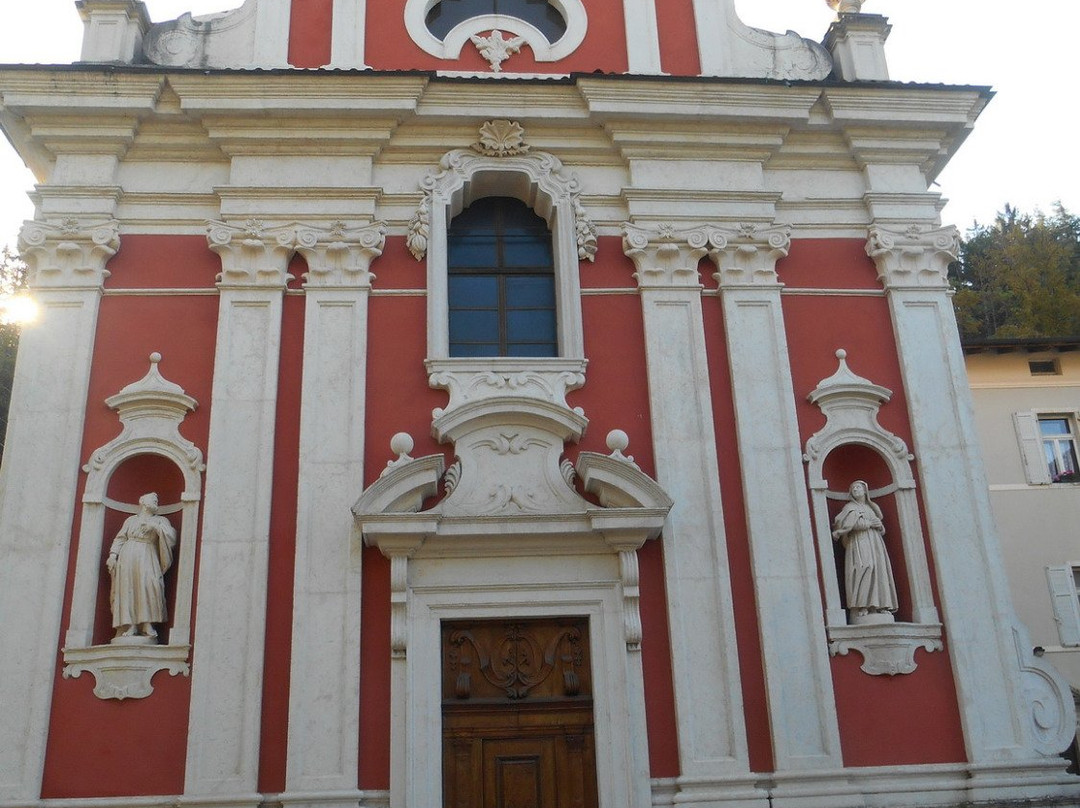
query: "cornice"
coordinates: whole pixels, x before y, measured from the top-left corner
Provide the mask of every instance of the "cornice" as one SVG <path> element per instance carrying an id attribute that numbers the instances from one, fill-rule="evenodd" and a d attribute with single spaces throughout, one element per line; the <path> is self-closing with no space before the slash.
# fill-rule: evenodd
<path id="1" fill-rule="evenodd" d="M 953 125 L 971 125 L 993 95 L 985 87 L 958 87 L 895 85 L 875 83 L 856 85 L 831 85 L 824 88 L 821 97 L 833 120 L 847 124 L 865 123 L 871 125 L 887 125 L 895 127 L 899 124 L 932 126 Z"/>
<path id="2" fill-rule="evenodd" d="M 57 66 L 32 69 L 16 69 L 0 67 L 0 92 L 5 107 L 20 112 L 31 109 L 38 113 L 51 111 L 70 116 L 77 109 L 85 113 L 134 111 L 140 113 L 152 111 L 165 82 L 165 75 L 145 72 L 129 73 L 105 69 L 92 71 L 74 70 L 69 67 Z"/>
<path id="3" fill-rule="evenodd" d="M 633 119 L 649 118 L 678 119 L 737 119 L 742 122 L 763 120 L 795 122 L 805 121 L 821 94 L 821 87 L 815 84 L 793 85 L 787 83 L 765 84 L 749 82 L 742 84 L 712 82 L 708 83 L 672 81 L 668 82 L 650 80 L 611 82 L 602 77 L 577 77 L 577 87 L 590 112 L 599 116 L 623 116 Z"/>
<path id="4" fill-rule="evenodd" d="M 428 81 L 426 74 L 381 75 L 314 72 L 235 71 L 231 72 L 169 74 L 169 82 L 181 101 L 181 108 L 189 112 L 245 112 L 256 111 L 262 114 L 284 112 L 298 117 L 321 111 L 367 113 L 376 110 L 401 113 L 414 111 Z"/>

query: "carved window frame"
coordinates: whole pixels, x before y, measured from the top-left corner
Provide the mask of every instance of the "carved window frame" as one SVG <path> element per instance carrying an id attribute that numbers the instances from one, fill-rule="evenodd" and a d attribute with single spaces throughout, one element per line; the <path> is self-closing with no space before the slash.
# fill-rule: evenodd
<path id="1" fill-rule="evenodd" d="M 893 392 L 851 372 L 846 363 L 846 351 L 837 350 L 838 372 L 820 382 L 808 399 L 821 408 L 827 419 L 825 426 L 807 441 L 804 452 L 825 604 L 825 617 L 831 655 L 845 655 L 851 650 L 858 650 L 864 658 L 863 671 L 872 675 L 909 673 L 915 670 L 914 651 L 921 647 L 928 651 L 942 650 L 940 617 L 934 602 L 911 455 L 905 442 L 876 422 L 879 407 L 890 400 Z M 849 625 L 847 613 L 841 604 L 840 585 L 835 570 L 829 500 L 847 500 L 847 492 L 829 490 L 823 471 L 826 459 L 835 451 L 846 446 L 861 446 L 871 450 L 886 463 L 892 483 L 869 492 L 872 498 L 895 494 L 912 611 L 911 623 Z"/>
<path id="2" fill-rule="evenodd" d="M 549 153 L 530 151 L 521 141 L 519 126 L 515 135 L 506 137 L 486 155 L 467 149 L 450 150 L 441 160 L 439 169 L 429 174 L 422 183 L 423 199 L 409 226 L 408 246 L 415 258 L 427 261 L 428 361 L 470 368 L 489 360 L 449 357 L 448 263 L 447 232 L 451 220 L 475 199 L 494 196 L 518 198 L 546 221 L 552 234 L 555 277 L 558 359 L 585 361 L 580 296 L 580 260 L 594 260 L 596 249 L 595 229 L 579 201 L 580 185 L 577 178 L 566 173 L 560 160 Z M 508 357 L 499 361 L 523 368 L 551 364 L 551 358 Z M 490 122 L 481 128 L 482 141 L 476 148 L 490 148 L 494 142 L 484 135 L 494 123 L 517 127 L 509 122 Z"/>
<path id="3" fill-rule="evenodd" d="M 429 11 L 440 0 L 407 0 L 404 12 L 404 22 L 409 35 L 416 45 L 426 52 L 441 59 L 451 60 L 459 58 L 462 49 L 472 36 L 496 30 L 523 38 L 531 49 L 537 62 L 555 62 L 575 52 L 584 40 L 588 29 L 588 18 L 584 4 L 579 0 L 548 0 L 560 13 L 566 22 L 566 32 L 553 43 L 535 26 L 514 16 L 493 14 L 474 16 L 454 26 L 441 41 L 427 27 L 426 18 Z"/>
<path id="4" fill-rule="evenodd" d="M 198 403 L 178 386 L 162 378 L 157 369 L 160 353 L 150 355 L 151 368 L 146 376 L 105 401 L 107 405 L 118 411 L 123 427 L 120 435 L 93 452 L 83 470 L 88 474 L 84 489 L 74 587 L 63 653 L 65 678 L 77 678 L 86 671 L 93 673 L 96 683 L 94 694 L 100 698 L 144 698 L 152 692 L 151 679 L 158 670 L 168 670 L 171 675 L 189 674 L 190 630 L 198 519 L 202 490 L 203 455 L 200 449 L 178 432 L 186 413 L 195 409 Z M 159 456 L 173 463 L 181 472 L 184 484 L 179 503 L 162 506 L 157 513 L 164 515 L 177 512 L 181 514 L 176 572 L 175 600 L 167 629 L 167 643 L 146 645 L 94 645 L 94 627 L 103 566 L 102 557 L 106 508 L 135 514 L 137 507 L 113 501 L 106 494 L 114 473 L 128 460 L 145 455 Z"/>

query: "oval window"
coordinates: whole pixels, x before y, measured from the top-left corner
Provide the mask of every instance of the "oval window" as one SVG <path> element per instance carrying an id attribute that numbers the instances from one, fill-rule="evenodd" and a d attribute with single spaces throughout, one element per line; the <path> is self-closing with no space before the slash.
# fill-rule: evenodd
<path id="1" fill-rule="evenodd" d="M 561 13 L 550 3 L 545 0 L 439 0 L 426 14 L 425 21 L 427 28 L 437 39 L 442 40 L 458 24 L 471 18 L 488 15 L 499 15 L 515 17 L 534 26 L 553 44 L 567 31 L 567 24 Z"/>

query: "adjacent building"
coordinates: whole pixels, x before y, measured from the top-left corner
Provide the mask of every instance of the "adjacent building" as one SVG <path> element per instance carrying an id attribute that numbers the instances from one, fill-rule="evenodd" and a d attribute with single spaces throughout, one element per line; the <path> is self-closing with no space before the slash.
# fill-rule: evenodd
<path id="1" fill-rule="evenodd" d="M 1031 632 L 1032 640 L 1068 679 L 1074 693 L 1080 691 L 1080 605 L 1077 582 L 1080 573 L 1080 467 L 1077 462 L 1078 420 L 1080 413 L 1080 339 L 1048 339 L 969 340 L 964 346 L 979 436 L 985 459 L 994 515 L 1003 539 L 1004 560 L 1018 613 Z"/>

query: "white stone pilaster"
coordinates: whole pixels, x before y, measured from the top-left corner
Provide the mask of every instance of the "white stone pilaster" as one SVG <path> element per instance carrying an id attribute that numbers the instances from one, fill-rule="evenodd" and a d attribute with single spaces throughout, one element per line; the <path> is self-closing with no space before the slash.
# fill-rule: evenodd
<path id="1" fill-rule="evenodd" d="M 90 222 L 68 219 L 58 224 L 27 222 L 20 235 L 19 247 L 30 269 L 30 282 L 41 313 L 38 321 L 23 327 L 11 400 L 3 466 L 0 472 L 0 620 L 4 625 L 5 650 L 0 657 L 0 801 L 36 801 L 40 795 L 72 531 L 87 394 L 100 297 L 107 272 L 104 265 L 119 247 L 118 226 L 113 221 Z"/>
<path id="2" fill-rule="evenodd" d="M 84 24 L 84 32 L 80 60 L 88 62 L 132 62 L 140 52 L 143 37 L 150 26 L 150 19 L 144 3 L 139 0 L 78 0 L 76 5 Z"/>
<path id="3" fill-rule="evenodd" d="M 628 66 L 629 74 L 658 75 L 662 73 L 661 66 L 658 24 L 656 10 L 656 0 L 623 0 Z"/>
<path id="4" fill-rule="evenodd" d="M 777 772 L 828 770 L 843 767 L 805 477 L 780 290 L 775 263 L 789 252 L 791 228 L 745 225 L 735 228 L 709 228 L 710 256 L 717 266 L 735 410 L 735 418 L 775 764 Z"/>
<path id="5" fill-rule="evenodd" d="M 366 0 L 334 0 L 332 13 L 333 17 L 332 27 L 331 60 L 330 69 L 366 69 L 365 56 Z"/>
<path id="6" fill-rule="evenodd" d="M 288 66 L 288 53 L 291 17 L 291 0 L 260 0 L 256 6 L 254 50 L 252 67 L 274 68 Z"/>
<path id="7" fill-rule="evenodd" d="M 991 510 L 970 397 L 945 271 L 960 247 L 956 228 L 933 229 L 914 225 L 902 230 L 872 226 L 866 252 L 874 259 L 888 297 L 911 420 L 912 437 L 921 479 L 921 491 L 969 762 L 976 768 L 974 798 L 1001 794 L 979 795 L 979 767 L 1005 767 L 1061 751 L 1075 732 L 1075 719 L 1068 687 L 1052 668 L 1031 654 L 1031 644 L 1012 607 Z M 1001 775 L 987 771 L 987 782 Z"/>
<path id="8" fill-rule="evenodd" d="M 282 304 L 288 263 L 293 253 L 294 228 L 267 228 L 253 219 L 241 226 L 212 222 L 208 234 L 209 247 L 221 256 L 223 271 L 219 277 L 220 299 L 207 459 L 206 496 L 200 551 L 185 794 L 194 797 L 214 796 L 236 806 L 259 804 L 257 791 L 266 615 L 268 552 Z"/>
<path id="9" fill-rule="evenodd" d="M 888 81 L 889 75 L 884 45 L 892 29 L 886 18 L 880 15 L 843 13 L 828 31 L 823 43 L 832 55 L 837 75 L 844 81 Z"/>
<path id="10" fill-rule="evenodd" d="M 358 228 L 335 225 L 328 229 L 299 228 L 297 249 L 308 261 L 300 435 L 298 509 L 293 609 L 290 705 L 285 805 L 355 806 L 360 796 L 357 780 L 359 729 L 361 553 L 352 551 L 353 531 L 352 505 L 363 486 L 367 325 L 367 308 L 372 278 L 369 263 L 382 252 L 386 226 L 377 224 Z"/>
<path id="11" fill-rule="evenodd" d="M 678 232 L 668 227 L 649 229 L 624 224 L 624 251 L 635 263 L 642 304 L 657 479 L 674 501 L 663 534 L 678 736 L 682 771 L 678 786 L 686 799 L 715 797 L 718 788 L 724 791 L 724 805 L 763 805 L 766 799 L 750 774 L 713 419 L 697 264 L 709 247 L 702 231 Z"/>

